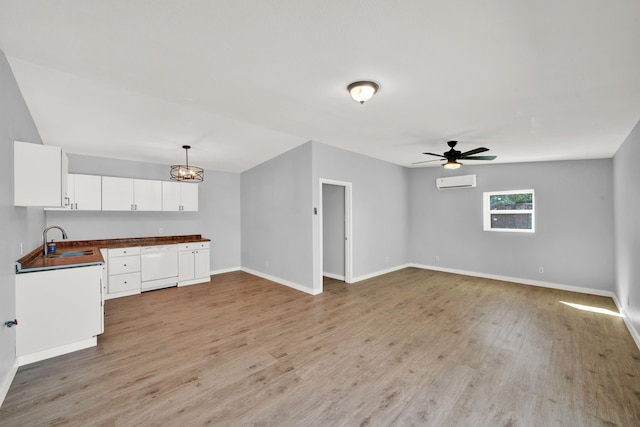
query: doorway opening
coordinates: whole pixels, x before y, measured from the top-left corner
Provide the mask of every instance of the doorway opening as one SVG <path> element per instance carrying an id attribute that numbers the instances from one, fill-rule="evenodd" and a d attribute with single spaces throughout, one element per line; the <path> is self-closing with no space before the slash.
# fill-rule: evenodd
<path id="1" fill-rule="evenodd" d="M 348 283 L 352 283 L 352 184 L 348 182 L 320 179 L 320 260 L 320 284 L 325 276 Z"/>

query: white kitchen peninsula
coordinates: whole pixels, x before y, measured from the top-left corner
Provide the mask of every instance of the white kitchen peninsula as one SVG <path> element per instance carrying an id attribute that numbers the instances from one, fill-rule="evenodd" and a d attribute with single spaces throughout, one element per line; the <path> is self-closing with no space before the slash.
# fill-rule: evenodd
<path id="1" fill-rule="evenodd" d="M 103 323 L 102 266 L 98 264 L 89 266 L 56 269 L 29 272 L 16 275 L 16 317 L 20 320 L 16 333 L 16 353 L 20 366 L 96 345 L 98 336 L 104 329 Z"/>

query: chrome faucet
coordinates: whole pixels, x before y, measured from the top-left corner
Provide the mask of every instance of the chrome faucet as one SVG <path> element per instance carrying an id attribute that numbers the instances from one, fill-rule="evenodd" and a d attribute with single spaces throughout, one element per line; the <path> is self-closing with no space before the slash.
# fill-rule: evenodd
<path id="1" fill-rule="evenodd" d="M 44 257 L 48 257 L 47 236 L 48 231 L 54 228 L 55 228 L 59 229 L 62 233 L 62 238 L 64 239 L 68 239 L 67 235 L 64 229 L 59 226 L 50 226 L 45 228 L 43 232 L 43 251 Z"/>

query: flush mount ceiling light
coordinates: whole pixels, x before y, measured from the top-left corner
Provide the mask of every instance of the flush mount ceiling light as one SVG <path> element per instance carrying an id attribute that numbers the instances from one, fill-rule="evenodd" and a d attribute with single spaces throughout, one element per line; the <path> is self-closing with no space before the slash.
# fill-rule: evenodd
<path id="1" fill-rule="evenodd" d="M 461 167 L 462 165 L 462 163 L 460 163 L 452 159 L 448 159 L 448 160 L 445 164 L 441 165 L 446 169 L 456 169 Z"/>
<path id="2" fill-rule="evenodd" d="M 182 181 L 199 183 L 203 182 L 204 176 L 204 171 L 202 168 L 195 166 L 190 166 L 188 163 L 188 151 L 191 147 L 189 145 L 185 145 L 181 147 L 185 149 L 186 161 L 186 165 L 172 165 L 170 169 L 170 179 L 173 181 Z"/>
<path id="3" fill-rule="evenodd" d="M 352 98 L 357 102 L 362 104 L 372 98 L 373 95 L 378 91 L 379 87 L 377 83 L 370 81 L 360 81 L 349 84 L 347 88 Z"/>

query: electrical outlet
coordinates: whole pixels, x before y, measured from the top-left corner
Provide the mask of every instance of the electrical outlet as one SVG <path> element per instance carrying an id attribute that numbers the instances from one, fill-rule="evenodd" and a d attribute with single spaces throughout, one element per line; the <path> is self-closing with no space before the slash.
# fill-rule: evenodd
<path id="1" fill-rule="evenodd" d="M 390 258 L 388 255 L 386 258 L 386 263 L 389 263 L 390 262 Z"/>
<path id="2" fill-rule="evenodd" d="M 267 260 L 266 262 L 265 260 L 265 264 L 268 269 L 269 265 L 269 261 Z"/>
<path id="3" fill-rule="evenodd" d="M 157 232 L 161 235 L 164 234 L 164 229 L 163 227 L 159 227 L 159 231 Z"/>
<path id="4" fill-rule="evenodd" d="M 627 299 L 627 306 L 630 307 L 630 298 L 628 294 Z"/>
<path id="5" fill-rule="evenodd" d="M 436 262 L 440 262 L 440 256 L 438 255 L 437 254 L 435 258 Z"/>
<path id="6" fill-rule="evenodd" d="M 539 273 L 542 273 L 540 274 L 544 273 L 544 267 L 539 267 Z"/>
<path id="7" fill-rule="evenodd" d="M 22 241 L 20 244 L 20 254 L 24 254 L 24 245 Z"/>

